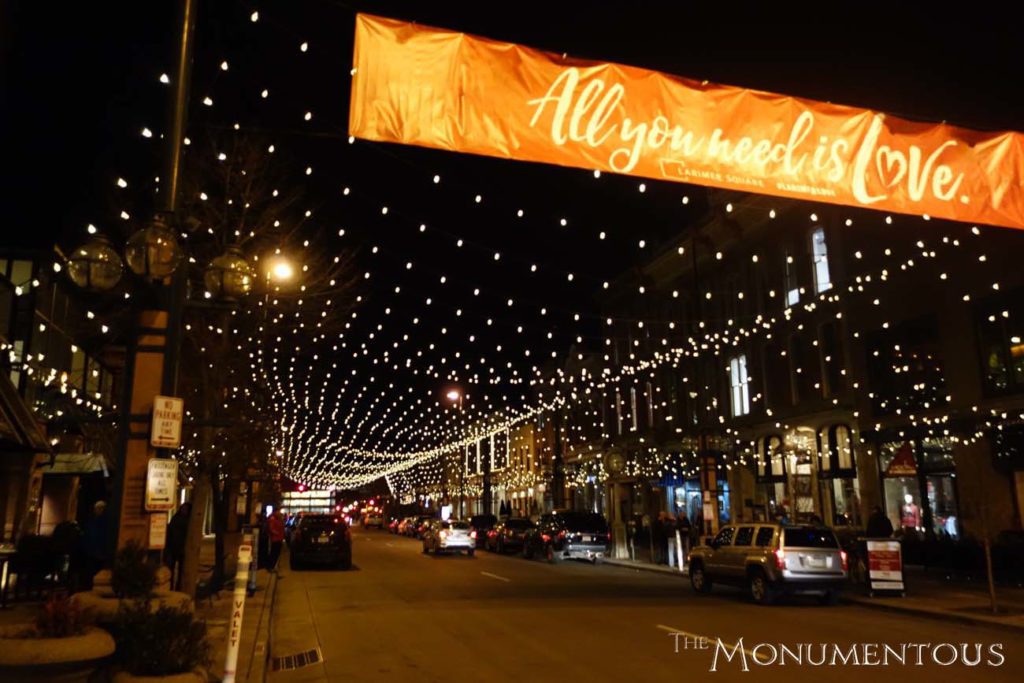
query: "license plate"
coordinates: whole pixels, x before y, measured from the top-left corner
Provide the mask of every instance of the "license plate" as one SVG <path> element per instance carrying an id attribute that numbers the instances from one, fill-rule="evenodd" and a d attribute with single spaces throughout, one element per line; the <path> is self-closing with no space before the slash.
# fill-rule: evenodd
<path id="1" fill-rule="evenodd" d="M 318 538 L 318 542 L 321 544 L 326 544 L 329 542 L 329 538 L 327 537 L 322 536 Z"/>
<path id="2" fill-rule="evenodd" d="M 593 536 L 583 536 L 583 541 L 588 542 L 592 542 L 595 540 Z"/>
<path id="3" fill-rule="evenodd" d="M 815 568 L 824 568 L 826 564 L 824 558 L 814 557 L 806 557 L 806 562 L 807 566 Z"/>

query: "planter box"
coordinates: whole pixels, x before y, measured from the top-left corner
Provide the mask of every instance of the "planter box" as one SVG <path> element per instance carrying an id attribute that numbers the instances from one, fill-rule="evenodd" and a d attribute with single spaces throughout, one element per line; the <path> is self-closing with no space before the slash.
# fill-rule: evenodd
<path id="1" fill-rule="evenodd" d="M 95 590 L 73 594 L 72 599 L 83 611 L 87 611 L 100 624 L 110 624 L 115 622 L 120 605 L 126 600 L 117 597 L 108 589 Z M 151 610 L 155 611 L 161 606 L 166 606 L 178 608 L 184 605 L 189 607 L 190 611 L 195 609 L 191 597 L 186 594 L 178 592 L 156 590 L 149 601 Z"/>
<path id="2" fill-rule="evenodd" d="M 82 635 L 60 638 L 20 638 L 14 636 L 28 627 L 24 625 L 0 627 L 0 680 L 21 681 L 40 681 L 68 683 L 85 683 L 102 662 L 114 653 L 115 647 L 114 639 L 104 630 L 92 626 Z"/>

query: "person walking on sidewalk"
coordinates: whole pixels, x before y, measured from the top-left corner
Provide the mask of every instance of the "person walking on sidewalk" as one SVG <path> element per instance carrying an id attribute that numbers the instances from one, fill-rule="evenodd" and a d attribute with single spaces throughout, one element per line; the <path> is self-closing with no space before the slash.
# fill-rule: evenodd
<path id="1" fill-rule="evenodd" d="M 277 564 L 285 537 L 285 527 L 283 518 L 279 510 L 275 510 L 267 522 L 268 537 L 270 548 L 268 563 L 268 571 L 276 571 Z"/>
<path id="2" fill-rule="evenodd" d="M 191 502 L 184 502 L 173 516 L 167 526 L 165 556 L 165 563 L 171 571 L 172 577 L 172 590 L 180 590 L 181 569 L 185 551 L 191 506 Z"/>
<path id="3" fill-rule="evenodd" d="M 890 538 L 894 530 L 893 526 L 887 515 L 885 515 L 880 506 L 876 505 L 873 510 L 868 520 L 866 531 L 866 536 L 870 538 Z"/>

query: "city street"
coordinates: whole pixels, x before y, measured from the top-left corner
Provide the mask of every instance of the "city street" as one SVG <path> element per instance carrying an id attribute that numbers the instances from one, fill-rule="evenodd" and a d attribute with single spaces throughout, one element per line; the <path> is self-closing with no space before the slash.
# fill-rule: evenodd
<path id="1" fill-rule="evenodd" d="M 739 651 L 730 662 L 720 653 L 716 674 L 711 674 L 716 637 L 730 650 L 740 638 L 750 653 L 759 642 L 797 649 L 797 644 L 838 645 L 843 650 L 856 643 L 900 645 L 954 643 L 982 644 L 982 664 L 973 668 L 956 664 L 947 668 L 930 661 L 926 650 L 921 667 L 908 655 L 906 667 L 890 660 L 888 668 L 845 665 L 796 669 L 790 659 L 785 666 L 757 666 L 748 658 L 749 675 L 775 680 L 794 680 L 794 676 L 828 675 L 832 680 L 862 681 L 867 674 L 878 680 L 921 681 L 951 680 L 1019 681 L 1024 650 L 1024 634 L 910 617 L 857 606 L 822 607 L 805 598 L 768 608 L 757 607 L 733 590 L 718 589 L 709 597 L 696 596 L 684 579 L 612 566 L 567 562 L 556 565 L 481 552 L 475 556 L 422 556 L 420 542 L 380 532 L 354 531 L 354 570 L 349 572 L 320 569 L 292 572 L 283 566 L 276 598 L 271 658 L 319 648 L 323 662 L 270 674 L 269 681 L 366 680 L 406 681 L 621 680 L 670 681 L 702 679 L 745 680 Z M 682 636 L 676 653 L 674 630 L 713 640 L 708 651 L 686 651 Z M 988 645 L 1001 643 L 1005 662 L 999 667 L 984 666 Z M 949 647 L 937 650 L 940 661 L 949 661 Z M 771 656 L 763 647 L 758 656 Z"/>

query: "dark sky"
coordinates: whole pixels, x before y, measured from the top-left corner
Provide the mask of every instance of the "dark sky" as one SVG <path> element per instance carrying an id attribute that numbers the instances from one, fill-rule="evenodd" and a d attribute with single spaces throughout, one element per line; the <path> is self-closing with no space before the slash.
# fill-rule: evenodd
<path id="1" fill-rule="evenodd" d="M 370 346 L 385 349 L 419 318 L 436 329 L 418 331 L 417 348 L 433 343 L 473 355 L 486 346 L 490 362 L 528 347 L 543 355 L 564 351 L 577 334 L 597 334 L 591 320 L 571 324 L 575 311 L 595 316 L 594 292 L 700 214 L 705 193 L 699 188 L 649 181 L 646 194 L 637 192 L 638 179 L 607 176 L 596 182 L 590 172 L 347 140 L 349 74 L 355 10 L 470 32 L 591 59 L 619 62 L 701 79 L 871 108 L 924 120 L 943 120 L 978 128 L 1024 130 L 1024 95 L 1018 25 L 994 5 L 972 3 L 970 17 L 928 6 L 858 4 L 852 16 L 825 15 L 819 10 L 782 15 L 776 3 L 622 3 L 382 2 L 197 0 L 199 7 L 189 135 L 195 141 L 220 135 L 237 121 L 244 132 L 272 140 L 305 189 L 323 231 L 347 230 L 336 248 L 358 250 L 359 267 L 374 271 L 367 310 L 349 339 L 366 341 L 376 324 L 389 324 Z M 163 71 L 173 74 L 174 2 L 102 2 L 50 3 L 23 1 L 5 4 L 2 18 L 4 243 L 46 247 L 58 239 L 69 245 L 82 241 L 88 222 L 113 235 L 132 231 L 148 213 L 163 147 L 139 135 L 143 127 L 163 133 L 170 90 L 157 80 Z M 439 326 L 482 332 L 476 346 L 437 335 Z M 502 399 L 505 386 L 489 393 L 496 406 L 515 401 Z M 393 306 L 403 325 L 388 322 L 383 307 Z M 395 284 L 418 300 L 392 297 Z M 515 359 L 524 372 L 540 358 Z M 395 383 L 423 382 L 394 372 Z M 689 191 L 695 200 L 685 208 L 678 199 Z M 648 252 L 637 250 L 637 238 L 648 239 Z M 118 176 L 129 182 L 127 191 L 114 186 Z M 527 208 L 527 221 L 515 218 L 517 208 Z M 528 329 L 521 337 L 513 329 L 522 320 Z M 421 221 L 431 226 L 426 236 L 416 230 Z M 560 217 L 569 217 L 568 229 L 557 229 Z M 126 223 L 118 217 L 123 209 L 134 217 Z M 308 164 L 316 169 L 311 177 L 300 173 Z M 382 406 L 396 399 L 385 390 Z"/>

